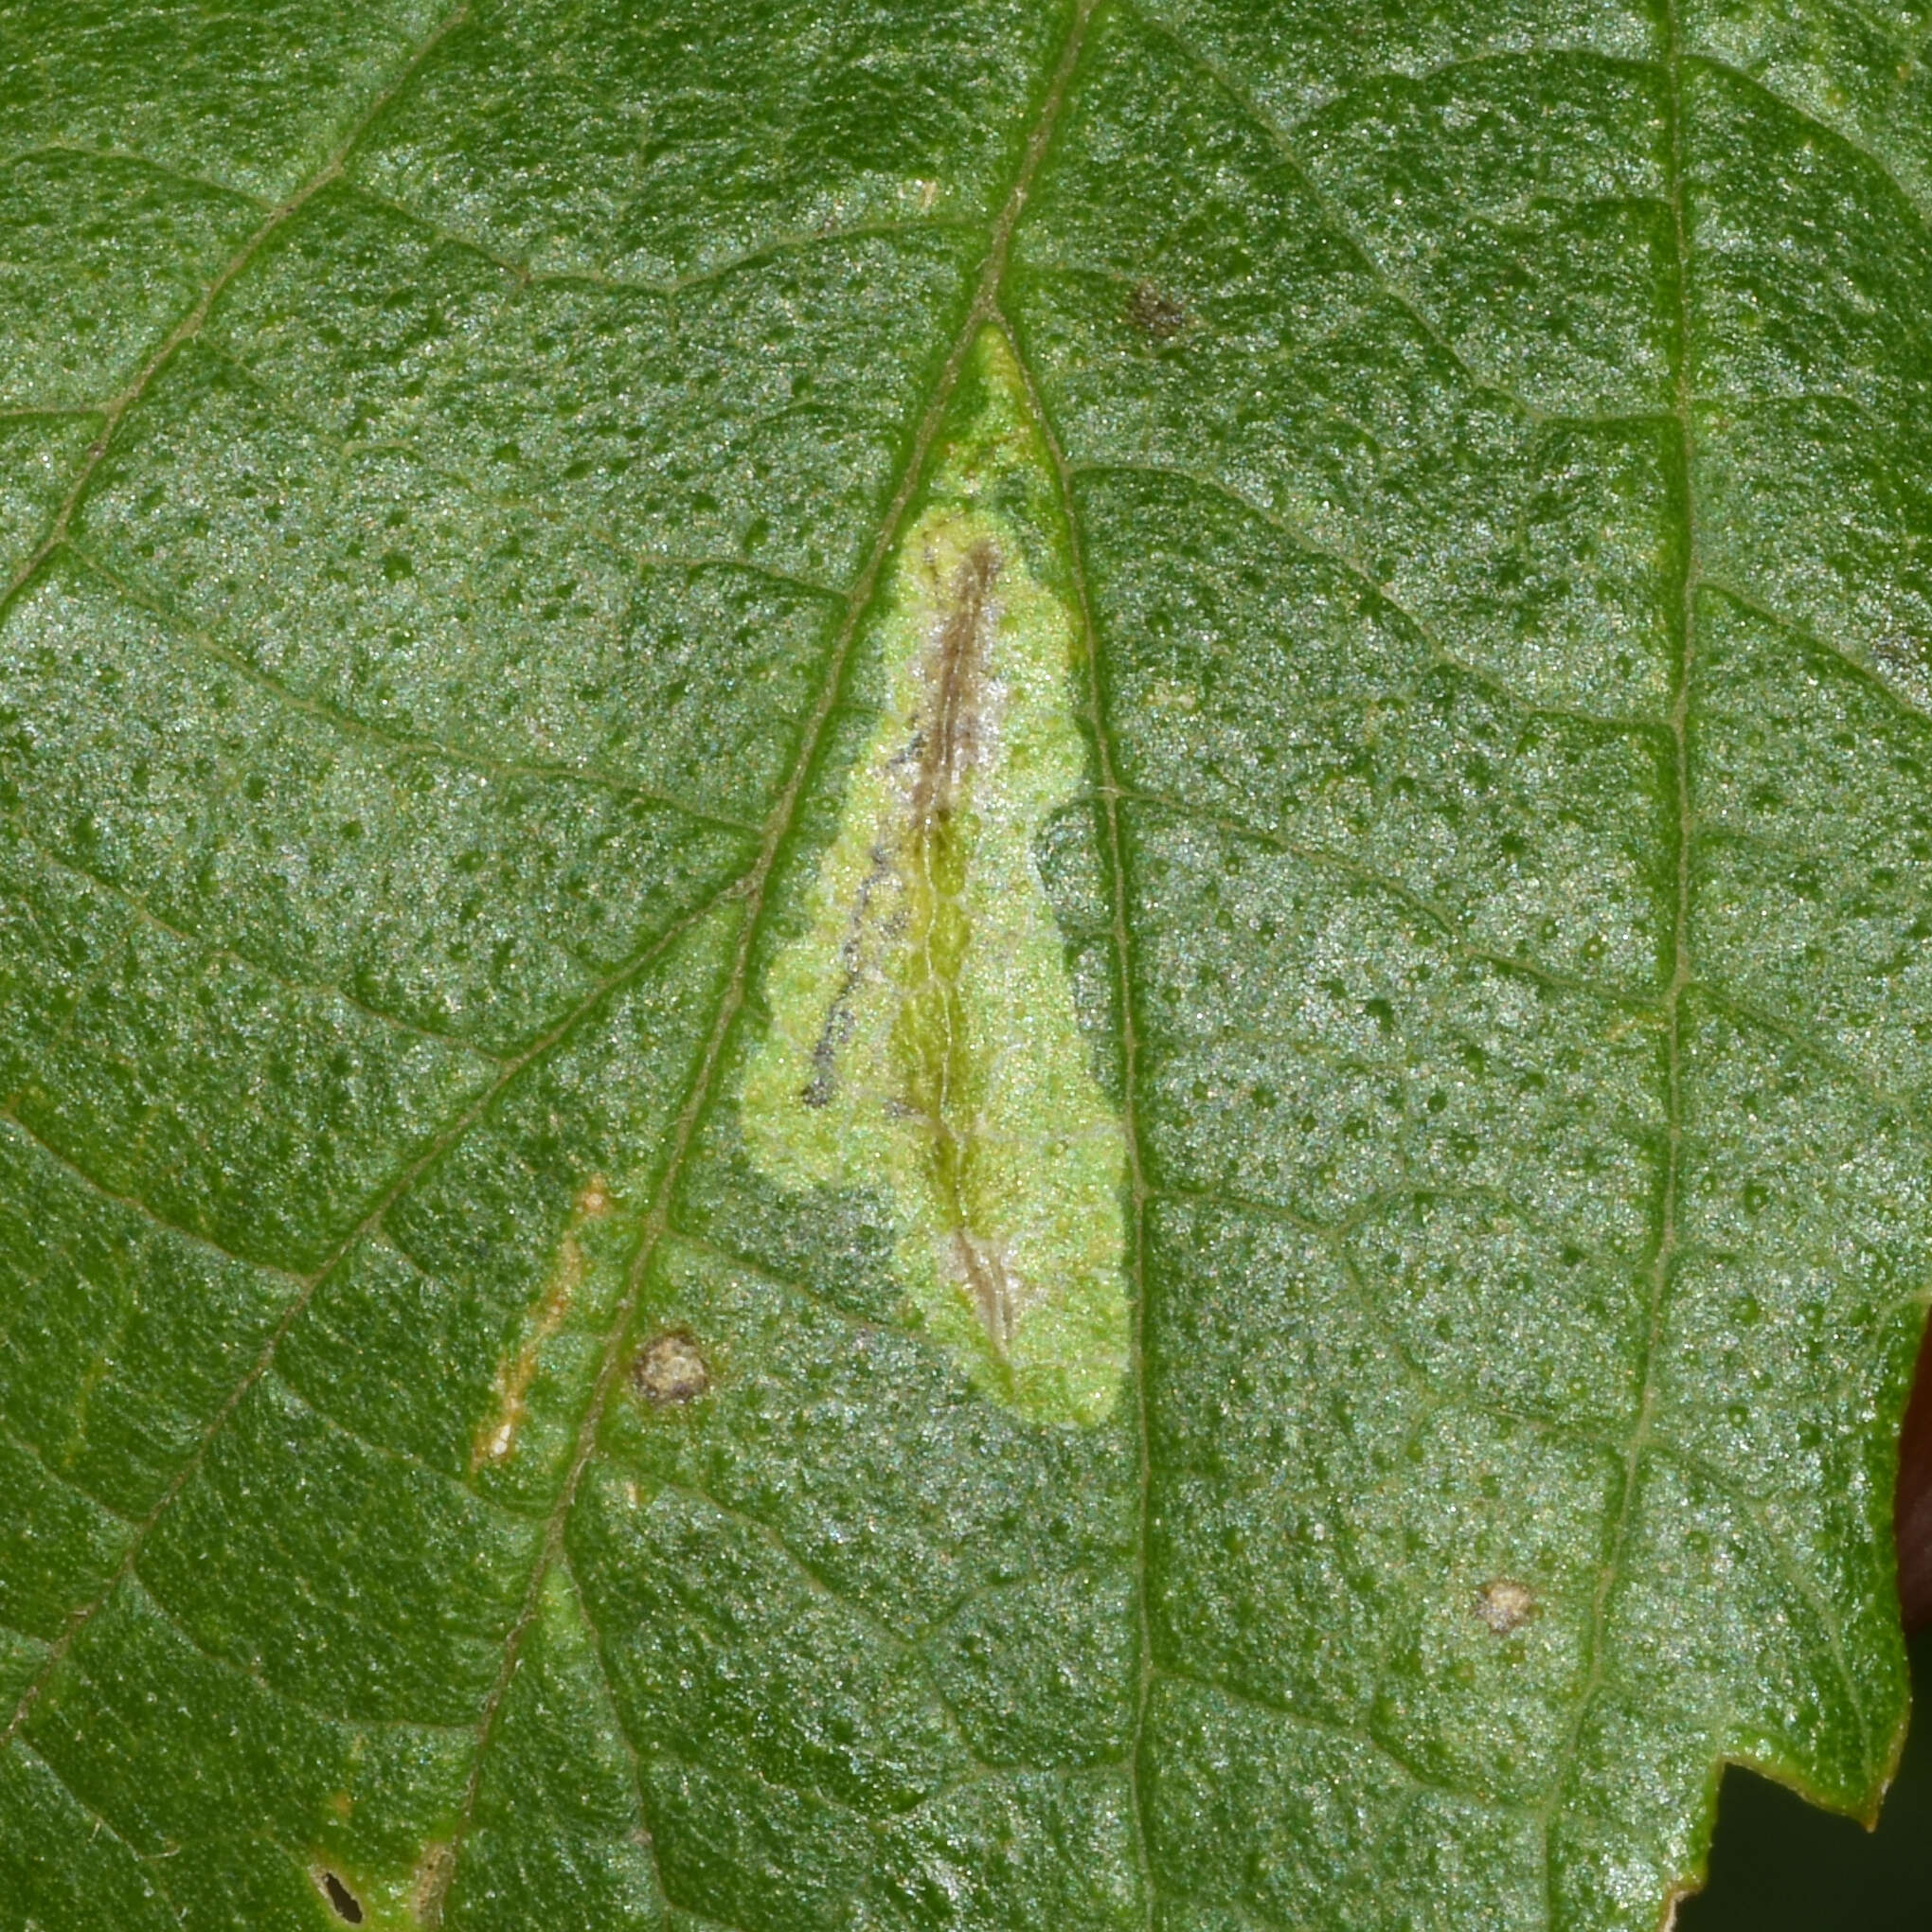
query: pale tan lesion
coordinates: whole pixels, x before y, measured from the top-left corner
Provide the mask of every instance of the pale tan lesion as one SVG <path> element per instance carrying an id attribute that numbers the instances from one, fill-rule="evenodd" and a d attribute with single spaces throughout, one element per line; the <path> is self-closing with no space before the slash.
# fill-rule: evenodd
<path id="1" fill-rule="evenodd" d="M 469 1466 L 473 1474 L 487 1464 L 504 1462 L 512 1453 L 546 1345 L 559 1333 L 574 1303 L 584 1279 L 585 1261 L 580 1235 L 585 1224 L 610 1213 L 613 1204 L 608 1183 L 599 1174 L 587 1182 L 574 1203 L 572 1216 L 539 1299 L 526 1320 L 517 1348 L 500 1363 L 493 1381 L 492 1404 L 473 1440 Z"/>
<path id="2" fill-rule="evenodd" d="M 1475 1607 L 1477 1618 L 1499 1637 L 1512 1635 L 1531 1619 L 1536 1610 L 1536 1599 L 1530 1587 L 1512 1579 L 1499 1578 L 1485 1583 L 1476 1594 Z"/>

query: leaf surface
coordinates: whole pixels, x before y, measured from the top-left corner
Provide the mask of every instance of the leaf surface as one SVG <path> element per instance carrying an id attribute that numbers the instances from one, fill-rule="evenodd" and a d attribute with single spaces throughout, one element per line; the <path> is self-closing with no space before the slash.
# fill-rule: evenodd
<path id="1" fill-rule="evenodd" d="M 1905 1716 L 1888 1530 L 1893 1435 L 1926 1297 L 1932 1017 L 1932 96 L 1923 9 L 1557 0 L 1353 9 L 1246 0 L 371 4 L 38 6 L 0 10 L 0 1932 L 402 1932 L 1655 1929 L 1700 1871 L 1720 1763 L 1744 1762 L 1854 1815 L 1876 1807 Z"/>

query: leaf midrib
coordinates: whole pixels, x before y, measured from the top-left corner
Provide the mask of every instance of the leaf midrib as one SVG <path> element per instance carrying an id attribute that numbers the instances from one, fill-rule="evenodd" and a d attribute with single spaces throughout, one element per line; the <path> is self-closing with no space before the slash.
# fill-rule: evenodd
<path id="1" fill-rule="evenodd" d="M 136 1567 L 147 1541 L 204 1463 L 213 1442 L 247 1394 L 271 1369 L 279 1346 L 329 1276 L 422 1173 L 455 1148 L 521 1073 L 540 1063 L 638 974 L 732 899 L 745 901 L 736 956 L 698 1070 L 673 1128 L 671 1148 L 604 1350 L 566 1479 L 545 1523 L 528 1592 L 504 1645 L 500 1671 L 476 1725 L 477 1744 L 458 1821 L 428 1916 L 438 1918 L 474 1810 L 494 1722 L 552 1564 L 564 1559 L 563 1539 L 577 1489 L 621 1367 L 622 1347 L 651 1256 L 668 1225 L 669 1205 L 726 1037 L 741 1007 L 771 872 L 792 829 L 855 634 L 924 467 L 947 402 L 977 329 L 997 315 L 996 297 L 1012 230 L 1053 129 L 1095 1 L 1081 0 L 1014 176 L 992 224 L 966 315 L 940 372 L 865 566 L 850 594 L 816 703 L 755 864 L 616 970 L 520 1053 L 503 1060 L 489 1085 L 384 1189 L 370 1208 L 296 1288 L 249 1368 L 220 1406 L 193 1451 L 133 1535 L 116 1568 L 95 1598 L 73 1614 L 23 1692 L 0 1738 L 0 1749 L 15 1743 L 43 1693 L 84 1628 Z M 5 608 L 67 542 L 72 520 L 125 419 L 181 349 L 198 335 L 221 295 L 274 235 L 335 179 L 385 111 L 420 78 L 437 50 L 470 17 L 470 0 L 462 0 L 414 50 L 398 75 L 362 110 L 320 169 L 266 216 L 221 267 L 126 386 L 103 403 L 63 413 L 94 416 L 102 422 L 41 539 L 0 595 Z M 622 1742 L 636 1770 L 636 1746 L 626 1730 Z M 573 1575 L 572 1587 L 588 1622 L 588 1609 Z M 602 1668 L 601 1641 L 592 1643 Z"/>
<path id="2" fill-rule="evenodd" d="M 1013 229 L 1052 135 L 1097 0 L 1076 0 L 1069 29 L 1049 72 L 1044 98 L 1021 152 L 1020 165 L 991 224 L 970 302 L 926 403 L 895 488 L 833 640 L 820 691 L 804 724 L 791 772 L 773 810 L 760 854 L 737 888 L 745 901 L 733 963 L 689 1089 L 673 1126 L 668 1152 L 610 1329 L 564 1483 L 544 1525 L 539 1554 L 522 1609 L 506 1640 L 497 1678 L 478 1717 L 477 1744 L 456 1827 L 423 1918 L 430 1926 L 439 1923 L 474 1817 L 486 1759 L 524 1640 L 540 1612 L 544 1584 L 554 1564 L 571 1572 L 564 1542 L 581 1475 L 594 1455 L 604 1414 L 622 1377 L 625 1346 L 652 1258 L 669 1227 L 671 1203 L 730 1030 L 742 1006 L 748 975 L 761 930 L 770 878 L 795 825 L 827 724 L 838 701 L 852 645 L 926 466 L 948 402 L 979 330 L 990 323 L 1006 328 L 996 303 Z M 647 1838 L 652 1826 L 635 1741 L 630 1736 L 585 1601 L 572 1574 L 573 1589 L 624 1741 Z"/>

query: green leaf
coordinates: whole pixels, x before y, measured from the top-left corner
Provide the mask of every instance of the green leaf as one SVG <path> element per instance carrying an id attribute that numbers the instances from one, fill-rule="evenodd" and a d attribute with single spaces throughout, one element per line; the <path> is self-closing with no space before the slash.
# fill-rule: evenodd
<path id="1" fill-rule="evenodd" d="M 1869 1816 L 1896 1760 L 1907 1695 L 1890 1572 L 1891 1443 L 1932 1274 L 1925 1131 L 1932 1057 L 1932 13 L 1817 1 L 815 0 L 385 0 L 361 8 L 20 1 L 0 10 L 0 1932 L 642 1932 L 1653 1930 L 1699 1874 L 1726 1761 Z"/>

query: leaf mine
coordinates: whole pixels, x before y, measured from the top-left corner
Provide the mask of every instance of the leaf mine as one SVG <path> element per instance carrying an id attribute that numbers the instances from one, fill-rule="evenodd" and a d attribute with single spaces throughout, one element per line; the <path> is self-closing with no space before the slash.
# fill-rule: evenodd
<path id="1" fill-rule="evenodd" d="M 946 1343 L 979 1385 L 1036 1420 L 1090 1424 L 1110 1413 L 1126 1361 L 1122 1130 L 1095 1076 L 1033 848 L 1044 825 L 1085 782 L 1085 748 L 1072 710 L 1081 630 L 1065 586 L 1045 453 L 1004 339 L 990 330 L 977 340 L 937 472 L 891 564 L 874 639 L 885 700 L 872 739 L 848 781 L 840 828 L 817 872 L 806 929 L 780 954 L 770 975 L 771 1029 L 746 1078 L 741 1111 L 756 1159 L 787 1187 L 874 1188 L 890 1195 L 898 1229 L 896 1265 L 915 1318 Z"/>

